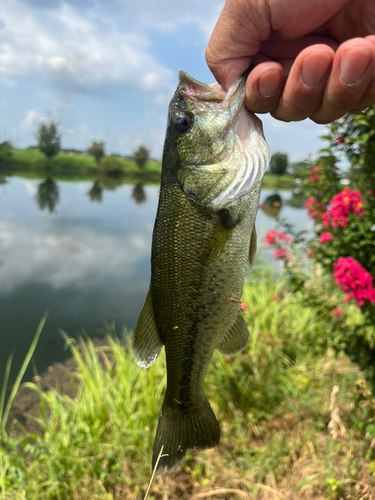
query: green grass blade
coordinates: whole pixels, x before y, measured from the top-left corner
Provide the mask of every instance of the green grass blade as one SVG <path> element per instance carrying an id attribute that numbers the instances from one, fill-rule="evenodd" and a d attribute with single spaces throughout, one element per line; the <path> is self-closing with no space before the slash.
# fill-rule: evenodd
<path id="1" fill-rule="evenodd" d="M 5 410 L 2 414 L 0 412 L 0 434 L 4 434 L 6 424 L 9 414 L 11 408 L 18 391 L 20 385 L 23 377 L 30 361 L 33 355 L 40 336 L 47 318 L 48 314 L 47 311 L 43 316 L 39 324 L 36 332 L 27 354 L 24 360 L 20 370 L 17 376 L 7 403 Z M 4 386 L 3 384 L 2 397 L 4 390 Z M 7 369 L 9 364 L 7 363 Z M 10 365 L 9 368 L 10 371 Z"/>
<path id="2" fill-rule="evenodd" d="M 4 408 L 6 389 L 7 389 L 10 372 L 13 356 L 14 352 L 12 352 L 9 356 L 7 362 L 4 375 L 0 399 L 0 424 L 2 421 L 2 417 Z"/>

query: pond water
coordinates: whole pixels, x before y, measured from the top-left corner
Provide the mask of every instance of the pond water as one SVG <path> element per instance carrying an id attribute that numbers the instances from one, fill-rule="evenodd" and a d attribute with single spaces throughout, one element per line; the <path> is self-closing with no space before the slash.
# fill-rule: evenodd
<path id="1" fill-rule="evenodd" d="M 73 338 L 84 331 L 91 336 L 100 336 L 106 324 L 113 323 L 119 333 L 125 325 L 130 330 L 134 329 L 148 289 L 150 274 L 150 253 L 152 230 L 157 207 L 159 187 L 155 185 L 125 184 L 104 187 L 97 182 L 87 181 L 74 182 L 45 180 L 30 180 L 19 177 L 8 177 L 0 187 L 0 380 L 1 384 L 6 361 L 11 351 L 15 349 L 12 378 L 17 372 L 28 349 L 43 313 L 48 310 L 49 315 L 34 356 L 37 372 L 43 372 L 53 361 L 61 361 L 65 356 L 60 328 Z M 280 200 L 272 191 L 264 190 L 261 197 L 262 210 L 258 213 L 257 223 L 259 247 L 267 230 L 275 227 L 274 214 L 278 211 L 277 204 L 281 200 L 280 215 L 295 225 L 296 229 L 312 229 L 305 210 L 302 197 L 286 191 L 279 192 Z M 263 258 L 271 260 L 271 251 L 262 254 Z M 276 212 L 273 204 L 276 198 Z"/>

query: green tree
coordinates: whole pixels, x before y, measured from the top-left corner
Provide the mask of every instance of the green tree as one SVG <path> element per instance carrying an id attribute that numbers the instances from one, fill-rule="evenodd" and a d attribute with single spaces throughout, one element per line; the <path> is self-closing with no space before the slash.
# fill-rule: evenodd
<path id="1" fill-rule="evenodd" d="M 277 175 L 281 176 L 282 175 L 286 172 L 288 165 L 288 158 L 287 154 L 278 152 L 277 152 L 272 155 L 272 156 L 270 164 L 270 169 L 271 173 Z"/>
<path id="2" fill-rule="evenodd" d="M 308 160 L 304 160 L 304 161 L 295 162 L 288 164 L 288 172 L 294 177 L 303 179 L 310 176 L 311 170 L 311 164 Z"/>
<path id="3" fill-rule="evenodd" d="M 91 146 L 88 151 L 90 155 L 92 155 L 95 159 L 96 163 L 99 164 L 101 160 L 105 155 L 105 146 L 104 142 L 99 142 L 93 141 L 92 145 Z"/>
<path id="4" fill-rule="evenodd" d="M 102 159 L 100 163 L 100 169 L 103 173 L 108 175 L 117 176 L 121 174 L 124 165 L 122 160 L 116 156 L 111 155 Z"/>
<path id="5" fill-rule="evenodd" d="M 41 123 L 38 128 L 36 136 L 38 143 L 39 150 L 45 154 L 48 159 L 50 159 L 54 156 L 60 151 L 60 147 L 61 135 L 58 134 L 58 126 L 54 121 L 49 123 Z"/>
<path id="6" fill-rule="evenodd" d="M 12 152 L 10 148 L 5 145 L 1 144 L 0 145 L 0 167 L 7 167 L 10 165 L 12 157 Z"/>
<path id="7" fill-rule="evenodd" d="M 137 151 L 135 151 L 133 156 L 135 161 L 139 168 L 143 168 L 147 162 L 149 158 L 149 149 L 142 145 L 140 145 Z"/>

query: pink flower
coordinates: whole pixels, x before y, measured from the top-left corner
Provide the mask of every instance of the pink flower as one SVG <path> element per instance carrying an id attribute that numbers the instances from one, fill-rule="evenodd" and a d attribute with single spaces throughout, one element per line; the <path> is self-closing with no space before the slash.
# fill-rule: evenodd
<path id="1" fill-rule="evenodd" d="M 320 244 L 321 243 L 324 243 L 331 240 L 333 237 L 332 233 L 328 232 L 323 232 L 325 233 L 322 233 L 319 239 Z"/>
<path id="2" fill-rule="evenodd" d="M 293 238 L 290 236 L 284 234 L 284 233 L 277 231 L 271 230 L 266 233 L 264 244 L 267 245 L 275 245 L 284 241 L 287 242 L 292 242 Z"/>
<path id="3" fill-rule="evenodd" d="M 289 249 L 290 245 L 293 241 L 293 238 L 290 236 L 278 231 L 271 230 L 266 233 L 264 244 L 267 245 L 271 245 L 277 247 L 273 254 L 273 258 L 279 258 L 290 259 L 290 253 Z"/>
<path id="4" fill-rule="evenodd" d="M 369 300 L 371 303 L 375 303 L 375 290 L 373 287 L 372 276 L 361 264 L 351 257 L 340 257 L 337 262 L 333 264 L 334 270 L 333 277 L 336 277 L 336 284 L 341 287 L 344 292 L 350 292 L 346 295 L 345 302 L 347 302 L 351 299 L 355 299 L 360 307 L 365 304 L 365 300 Z"/>
<path id="5" fill-rule="evenodd" d="M 272 300 L 277 302 L 281 300 L 280 299 L 277 295 L 272 295 Z"/>
<path id="6" fill-rule="evenodd" d="M 322 179 L 322 167 L 313 166 L 312 168 L 312 172 L 310 176 L 310 181 L 312 182 L 316 182 Z"/>
<path id="7" fill-rule="evenodd" d="M 341 138 L 337 138 L 335 141 L 336 144 L 342 144 L 346 142 L 344 138 L 340 137 Z"/>
<path id="8" fill-rule="evenodd" d="M 323 213 L 326 209 L 326 206 L 317 201 L 315 197 L 309 197 L 305 202 L 306 210 L 307 210 L 309 214 L 309 218 L 315 218 L 313 219 L 321 218 Z"/>
<path id="9" fill-rule="evenodd" d="M 336 308 L 332 310 L 332 313 L 338 317 L 341 317 L 342 315 L 342 310 L 340 308 Z"/>
<path id="10" fill-rule="evenodd" d="M 289 250 L 284 248 L 285 249 L 276 249 L 274 253 L 273 254 L 273 258 L 283 258 L 288 259 L 290 258 L 290 254 Z"/>
<path id="11" fill-rule="evenodd" d="M 335 228 L 340 227 L 346 227 L 347 223 L 347 216 L 352 213 L 358 215 L 360 219 L 362 213 L 364 213 L 363 203 L 361 195 L 358 191 L 352 190 L 349 188 L 345 188 L 342 192 L 334 196 L 330 202 L 330 208 L 323 216 L 323 225 L 327 227 L 331 225 Z"/>

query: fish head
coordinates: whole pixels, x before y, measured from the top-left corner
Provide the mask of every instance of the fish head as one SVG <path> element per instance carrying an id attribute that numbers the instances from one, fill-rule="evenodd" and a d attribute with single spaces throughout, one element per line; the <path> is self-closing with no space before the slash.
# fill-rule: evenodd
<path id="1" fill-rule="evenodd" d="M 271 154 L 264 137 L 261 121 L 244 106 L 246 83 L 246 76 L 241 76 L 226 93 L 218 84 L 205 84 L 197 81 L 186 73 L 181 71 L 177 88 L 169 107 L 168 125 L 163 155 L 163 164 L 178 185 L 189 198 L 210 209 L 219 210 L 227 207 L 240 197 L 249 193 L 256 184 L 261 181 L 270 161 Z"/>

